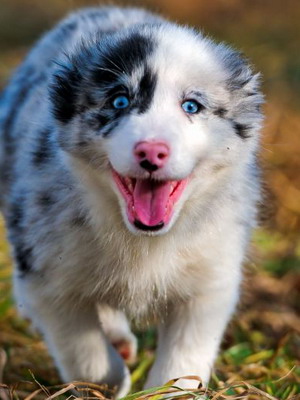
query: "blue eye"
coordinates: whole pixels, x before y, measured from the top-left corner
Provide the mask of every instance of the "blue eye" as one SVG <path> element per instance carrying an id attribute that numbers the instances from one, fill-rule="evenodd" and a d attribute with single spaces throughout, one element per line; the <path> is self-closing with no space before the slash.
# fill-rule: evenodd
<path id="1" fill-rule="evenodd" d="M 199 103 L 193 100 L 188 100 L 184 102 L 183 102 L 181 106 L 186 113 L 190 114 L 194 114 L 198 112 L 200 112 L 199 111 L 201 107 Z"/>
<path id="2" fill-rule="evenodd" d="M 129 105 L 129 101 L 128 97 L 124 95 L 120 95 L 120 96 L 115 97 L 112 102 L 113 107 L 116 109 L 124 109 L 128 107 Z"/>

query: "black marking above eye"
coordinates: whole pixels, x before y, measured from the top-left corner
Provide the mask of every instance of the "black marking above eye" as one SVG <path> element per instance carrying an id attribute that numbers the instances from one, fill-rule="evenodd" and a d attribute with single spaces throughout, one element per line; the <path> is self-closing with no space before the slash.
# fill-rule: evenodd
<path id="1" fill-rule="evenodd" d="M 151 71 L 149 67 L 146 67 L 142 78 L 141 79 L 139 86 L 139 91 L 137 97 L 137 104 L 138 112 L 142 114 L 146 112 L 149 108 L 153 99 L 155 90 L 157 83 L 157 74 L 153 71 Z"/>
<path id="2" fill-rule="evenodd" d="M 99 59 L 96 65 L 92 66 L 93 69 L 92 74 L 92 79 L 97 85 L 106 86 L 118 81 L 119 77 L 124 75 L 124 73 L 129 75 L 137 68 L 141 66 L 149 55 L 153 52 L 154 44 L 152 39 L 144 36 L 139 32 L 131 32 L 130 36 L 116 40 L 114 44 L 112 41 L 108 43 L 107 49 L 104 53 L 102 49 L 99 53 Z"/>
<path id="3" fill-rule="evenodd" d="M 154 45 L 153 40 L 148 37 L 143 36 L 140 32 L 134 32 L 124 39 L 118 41 L 116 45 L 111 49 L 108 59 L 109 67 L 116 66 L 119 68 L 119 71 L 123 71 L 128 74 L 132 73 L 135 69 L 143 64 L 148 56 L 153 52 Z"/>

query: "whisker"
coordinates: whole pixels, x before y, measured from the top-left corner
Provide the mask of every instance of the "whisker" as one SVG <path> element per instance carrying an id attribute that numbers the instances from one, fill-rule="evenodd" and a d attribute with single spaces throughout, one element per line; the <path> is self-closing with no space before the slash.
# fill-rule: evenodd
<path id="1" fill-rule="evenodd" d="M 96 69 L 109 72 L 117 76 L 119 76 L 119 72 L 116 71 L 112 69 L 99 67 Z"/>
<path id="2" fill-rule="evenodd" d="M 102 56 L 104 58 L 113 65 L 115 66 L 118 71 L 123 72 L 121 68 L 109 58 L 105 55 L 103 53 Z"/>

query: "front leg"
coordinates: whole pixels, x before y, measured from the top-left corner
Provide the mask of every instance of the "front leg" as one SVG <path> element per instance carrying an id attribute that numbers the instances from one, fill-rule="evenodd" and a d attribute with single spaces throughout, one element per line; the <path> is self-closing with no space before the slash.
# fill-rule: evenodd
<path id="1" fill-rule="evenodd" d="M 131 331 L 126 315 L 122 311 L 115 309 L 103 304 L 98 304 L 98 310 L 100 319 L 103 331 L 110 342 L 126 362 L 131 363 L 135 362 L 137 351 L 137 339 Z"/>
<path id="2" fill-rule="evenodd" d="M 182 376 L 191 375 L 195 375 L 200 376 L 205 386 L 208 383 L 213 365 L 225 328 L 234 309 L 238 298 L 239 284 L 240 279 L 237 276 L 236 279 L 220 281 L 197 297 L 182 305 L 175 307 L 159 328 L 159 339 L 156 360 L 150 372 L 146 385 L 146 387 L 156 386 L 165 384 L 168 380 Z M 198 382 L 187 380 L 180 380 L 175 384 L 183 388 L 190 388 L 198 384 Z"/>
<path id="3" fill-rule="evenodd" d="M 112 345 L 102 329 L 96 309 L 96 305 L 88 303 L 76 303 L 53 293 L 50 297 L 45 295 L 46 289 L 43 290 L 44 282 L 40 281 L 35 282 L 34 278 L 21 278 L 15 277 L 15 292 L 18 305 L 22 310 L 26 310 L 26 314 L 43 335 L 58 368 L 62 379 L 66 382 L 77 380 L 106 384 L 111 388 L 116 388 L 117 398 L 126 395 L 130 387 L 130 378 L 128 369 L 119 354 Z M 49 280 L 46 284 L 50 287 L 51 283 Z"/>

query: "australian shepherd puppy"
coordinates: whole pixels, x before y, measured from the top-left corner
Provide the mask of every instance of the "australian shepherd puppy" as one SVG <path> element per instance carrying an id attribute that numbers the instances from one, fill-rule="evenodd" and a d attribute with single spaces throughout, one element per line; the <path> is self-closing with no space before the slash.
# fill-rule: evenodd
<path id="1" fill-rule="evenodd" d="M 171 378 L 188 375 L 199 375 L 207 384 L 223 333 L 238 300 L 242 264 L 256 217 L 256 205 L 259 198 L 259 183 L 256 159 L 262 116 L 260 110 L 262 96 L 258 89 L 259 78 L 239 54 L 223 44 L 216 44 L 195 30 L 179 26 L 141 9 L 107 7 L 82 10 L 68 17 L 40 40 L 14 75 L 0 100 L 0 141 L 1 203 L 16 266 L 14 276 L 16 302 L 22 313 L 31 319 L 43 335 L 64 381 L 83 380 L 117 386 L 117 397 L 129 391 L 129 372 L 123 359 L 134 359 L 136 352 L 136 339 L 130 329 L 128 320 L 151 321 L 158 325 L 159 338 L 156 358 L 146 383 L 146 387 L 161 385 Z M 192 383 L 181 379 L 178 384 L 183 388 Z"/>

